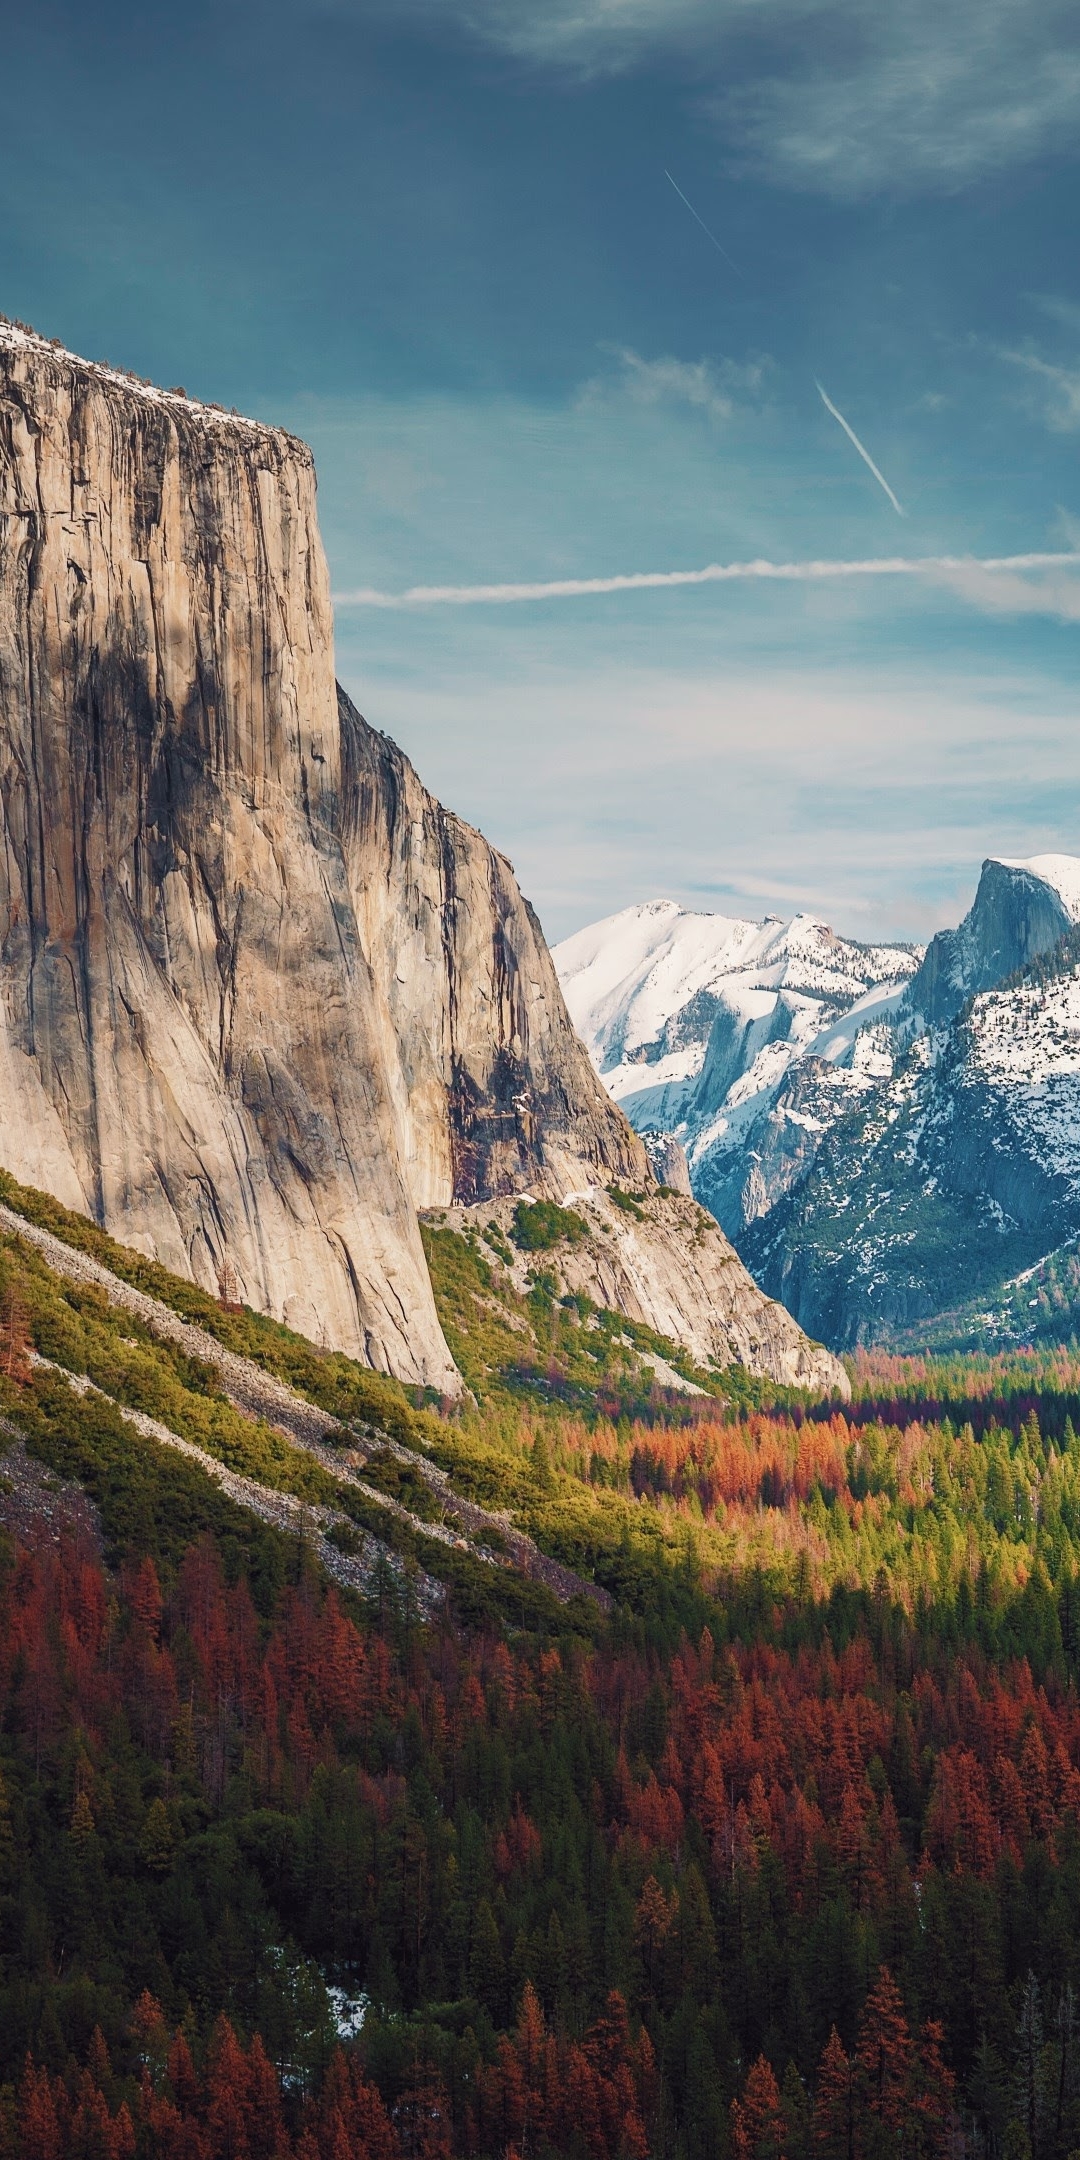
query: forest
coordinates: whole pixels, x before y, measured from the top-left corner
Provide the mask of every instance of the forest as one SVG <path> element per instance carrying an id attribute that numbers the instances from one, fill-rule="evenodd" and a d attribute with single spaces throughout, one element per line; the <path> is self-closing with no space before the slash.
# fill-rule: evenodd
<path id="1" fill-rule="evenodd" d="M 484 1316 L 483 1255 L 428 1241 L 447 1331 L 472 1340 L 474 1403 L 449 1415 L 247 1314 L 235 1315 L 5 1180 L 5 1203 L 180 1311 L 338 1421 L 338 1440 L 318 1456 L 236 1405 L 215 1365 L 58 1268 L 5 1221 L 0 1254 L 0 2155 L 105 2160 L 458 2160 L 752 2160 L 1069 2160 L 1080 2144 L 1080 1351 L 924 1360 L 862 1356 L 846 1407 L 712 1377 L 699 1396 L 660 1388 L 609 1318 L 553 1307 L 541 1266 L 513 1333 L 532 1327 L 532 1357 L 505 1362 Z M 301 1509 L 336 1508 L 375 1559 L 363 1584 L 333 1578 Z M 215 1466 L 295 1505 L 288 1519 L 242 1504 Z M 563 1571 L 522 1577 L 514 1555 L 536 1551 Z"/>

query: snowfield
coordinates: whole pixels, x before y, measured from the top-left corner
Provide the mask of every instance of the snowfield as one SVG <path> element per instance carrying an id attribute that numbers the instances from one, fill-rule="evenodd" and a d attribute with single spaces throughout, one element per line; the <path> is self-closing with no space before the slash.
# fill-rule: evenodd
<path id="1" fill-rule="evenodd" d="M 985 994 L 975 1000 L 968 1025 L 971 1076 L 1003 1090 L 1009 1118 L 1018 1136 L 1051 1171 L 1072 1181 L 1080 1193 L 1080 978 L 1069 976 L 1046 985 Z"/>
<path id="2" fill-rule="evenodd" d="M 860 944 L 838 937 L 825 922 L 806 912 L 785 923 L 774 916 L 757 921 L 689 911 L 668 899 L 623 910 L 556 946 L 554 956 L 569 1011 L 605 1084 L 639 1131 L 671 1133 L 686 1149 L 695 1188 L 732 1232 L 768 1204 L 768 1178 L 760 1163 L 763 1129 L 772 1118 L 817 1135 L 837 1115 L 847 1089 L 856 1095 L 893 1070 L 888 1030 L 922 954 L 917 947 Z M 831 1065 L 837 1074 L 823 1104 L 780 1102 L 793 1073 L 808 1059 Z M 718 1200 L 717 1188 L 733 1177 L 743 1196 Z M 791 1149 L 785 1147 L 778 1177 L 788 1177 Z M 746 1174 L 740 1185 L 738 1164 L 745 1157 Z"/>

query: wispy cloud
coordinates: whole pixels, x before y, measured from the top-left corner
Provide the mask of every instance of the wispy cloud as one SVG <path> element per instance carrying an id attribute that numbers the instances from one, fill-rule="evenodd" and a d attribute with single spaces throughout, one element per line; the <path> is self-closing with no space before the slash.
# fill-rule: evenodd
<path id="1" fill-rule="evenodd" d="M 741 278 L 743 274 L 711 229 L 687 197 L 670 172 L 665 169 L 665 177 L 694 220 L 708 239 L 715 250 L 735 273 Z"/>
<path id="2" fill-rule="evenodd" d="M 1080 114 L 1080 43 L 1072 0 L 901 0 L 875 7 L 862 0 L 437 0 L 395 0 L 395 12 L 452 20 L 468 33 L 526 62 L 589 74 L 625 71 L 660 46 L 676 53 L 696 81 L 705 109 L 713 111 L 729 154 L 775 178 L 843 198 L 878 191 L 948 190 L 1074 142 Z"/>
<path id="3" fill-rule="evenodd" d="M 837 422 L 889 500 L 898 516 L 904 517 L 906 513 L 890 485 L 850 424 L 826 393 L 819 381 L 816 386 L 825 408 Z"/>
<path id="4" fill-rule="evenodd" d="M 591 379 L 582 386 L 576 401 L 579 408 L 609 404 L 616 399 L 628 399 L 635 404 L 650 406 L 673 403 L 691 406 L 717 421 L 730 421 L 740 403 L 758 397 L 771 365 L 765 357 L 743 364 L 725 360 L 717 362 L 706 359 L 688 361 L 666 354 L 649 360 L 631 348 L 615 348 L 616 370 Z"/>
<path id="5" fill-rule="evenodd" d="M 1065 568 L 1051 569 L 1035 581 L 1006 566 L 990 569 L 976 562 L 943 569 L 940 574 L 942 584 L 972 605 L 992 614 L 1014 617 L 1028 615 L 1050 617 L 1062 622 L 1080 622 L 1080 580 Z"/>
<path id="6" fill-rule="evenodd" d="M 1067 367 L 1047 360 L 1030 350 L 1019 351 L 1004 349 L 1001 357 L 1027 374 L 1042 416 L 1051 427 L 1060 432 L 1073 432 L 1080 428 L 1080 369 Z"/>
<path id="7" fill-rule="evenodd" d="M 716 94 L 712 109 L 745 163 L 843 200 L 874 193 L 954 192 L 977 180 L 1071 146 L 1080 116 L 1080 53 L 1075 14 L 1054 0 L 955 0 L 946 8 L 930 0 L 894 0 L 888 8 L 868 9 L 858 0 L 829 0 L 810 11 L 796 31 L 790 60 L 769 63 Z"/>
<path id="8" fill-rule="evenodd" d="M 441 606 L 500 605 L 605 595 L 643 590 L 756 581 L 816 584 L 831 581 L 873 578 L 918 578 L 942 585 L 998 612 L 1047 614 L 1070 620 L 1080 618 L 1080 553 L 1031 552 L 1009 556 L 980 558 L 955 556 L 836 559 L 778 562 L 761 559 L 680 570 L 619 574 L 601 577 L 468 585 L 417 585 L 396 593 L 366 586 L 335 594 L 335 605 L 389 610 Z M 1026 582 L 1030 573 L 1043 574 L 1037 583 Z"/>

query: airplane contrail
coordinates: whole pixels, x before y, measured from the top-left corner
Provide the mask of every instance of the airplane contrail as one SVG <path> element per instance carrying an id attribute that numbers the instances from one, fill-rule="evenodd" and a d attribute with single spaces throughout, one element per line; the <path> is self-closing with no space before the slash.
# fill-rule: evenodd
<path id="1" fill-rule="evenodd" d="M 811 582 L 864 577 L 921 577 L 977 571 L 1020 572 L 1043 569 L 1080 569 L 1080 551 L 1072 552 L 1033 552 L 1000 557 L 952 556 L 827 559 L 779 562 L 762 559 L 708 565 L 697 569 L 619 574 L 603 577 L 462 586 L 416 585 L 395 594 L 367 586 L 333 595 L 335 605 L 396 609 L 440 605 L 506 604 L 610 594 L 625 591 L 753 580 L 792 582 Z"/>
<path id="2" fill-rule="evenodd" d="M 743 278 L 744 274 L 734 262 L 670 174 L 665 167 L 665 176 L 690 213 L 725 261 L 739 277 Z"/>
<path id="3" fill-rule="evenodd" d="M 889 499 L 899 516 L 906 517 L 906 512 L 878 467 L 846 419 L 828 396 L 819 381 L 815 380 L 815 385 L 826 408 L 839 424 Z"/>

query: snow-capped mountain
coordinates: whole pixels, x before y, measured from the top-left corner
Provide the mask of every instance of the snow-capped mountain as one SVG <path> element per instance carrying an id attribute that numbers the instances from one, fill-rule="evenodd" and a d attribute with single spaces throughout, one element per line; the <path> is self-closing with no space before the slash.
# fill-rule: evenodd
<path id="1" fill-rule="evenodd" d="M 932 1024 L 950 1021 L 969 995 L 991 987 L 1035 955 L 1048 950 L 1080 919 L 1080 858 L 1048 853 L 1025 860 L 989 859 L 984 864 L 973 907 L 957 929 L 939 932 L 928 948 L 913 989 L 913 1001 Z"/>
<path id="2" fill-rule="evenodd" d="M 791 1103 L 773 1132 L 778 1094 L 808 1060 L 828 1099 L 862 1091 L 878 1073 L 882 1055 L 875 1030 L 894 1013 L 921 959 L 920 947 L 862 944 L 840 938 L 822 920 L 802 913 L 786 924 L 774 916 L 759 922 L 685 910 L 669 900 L 632 907 L 565 940 L 554 954 L 569 1011 L 606 1086 L 641 1133 L 673 1135 L 686 1149 L 694 1190 L 734 1237 L 772 1201 L 806 1157 L 821 1123 L 809 1102 Z"/>
<path id="3" fill-rule="evenodd" d="M 695 1195 L 718 1215 L 765 1288 L 834 1348 L 881 1338 L 998 1339 L 1073 1326 L 1080 1293 L 1080 1001 L 1080 858 L 1056 855 L 986 861 L 972 908 L 956 930 L 939 933 L 923 956 L 912 946 L 865 947 L 839 938 L 814 918 L 756 924 L 685 912 L 669 901 L 627 911 L 566 941 L 555 953 L 571 1012 L 599 1071 L 640 1131 L 672 1133 L 685 1144 Z"/>

